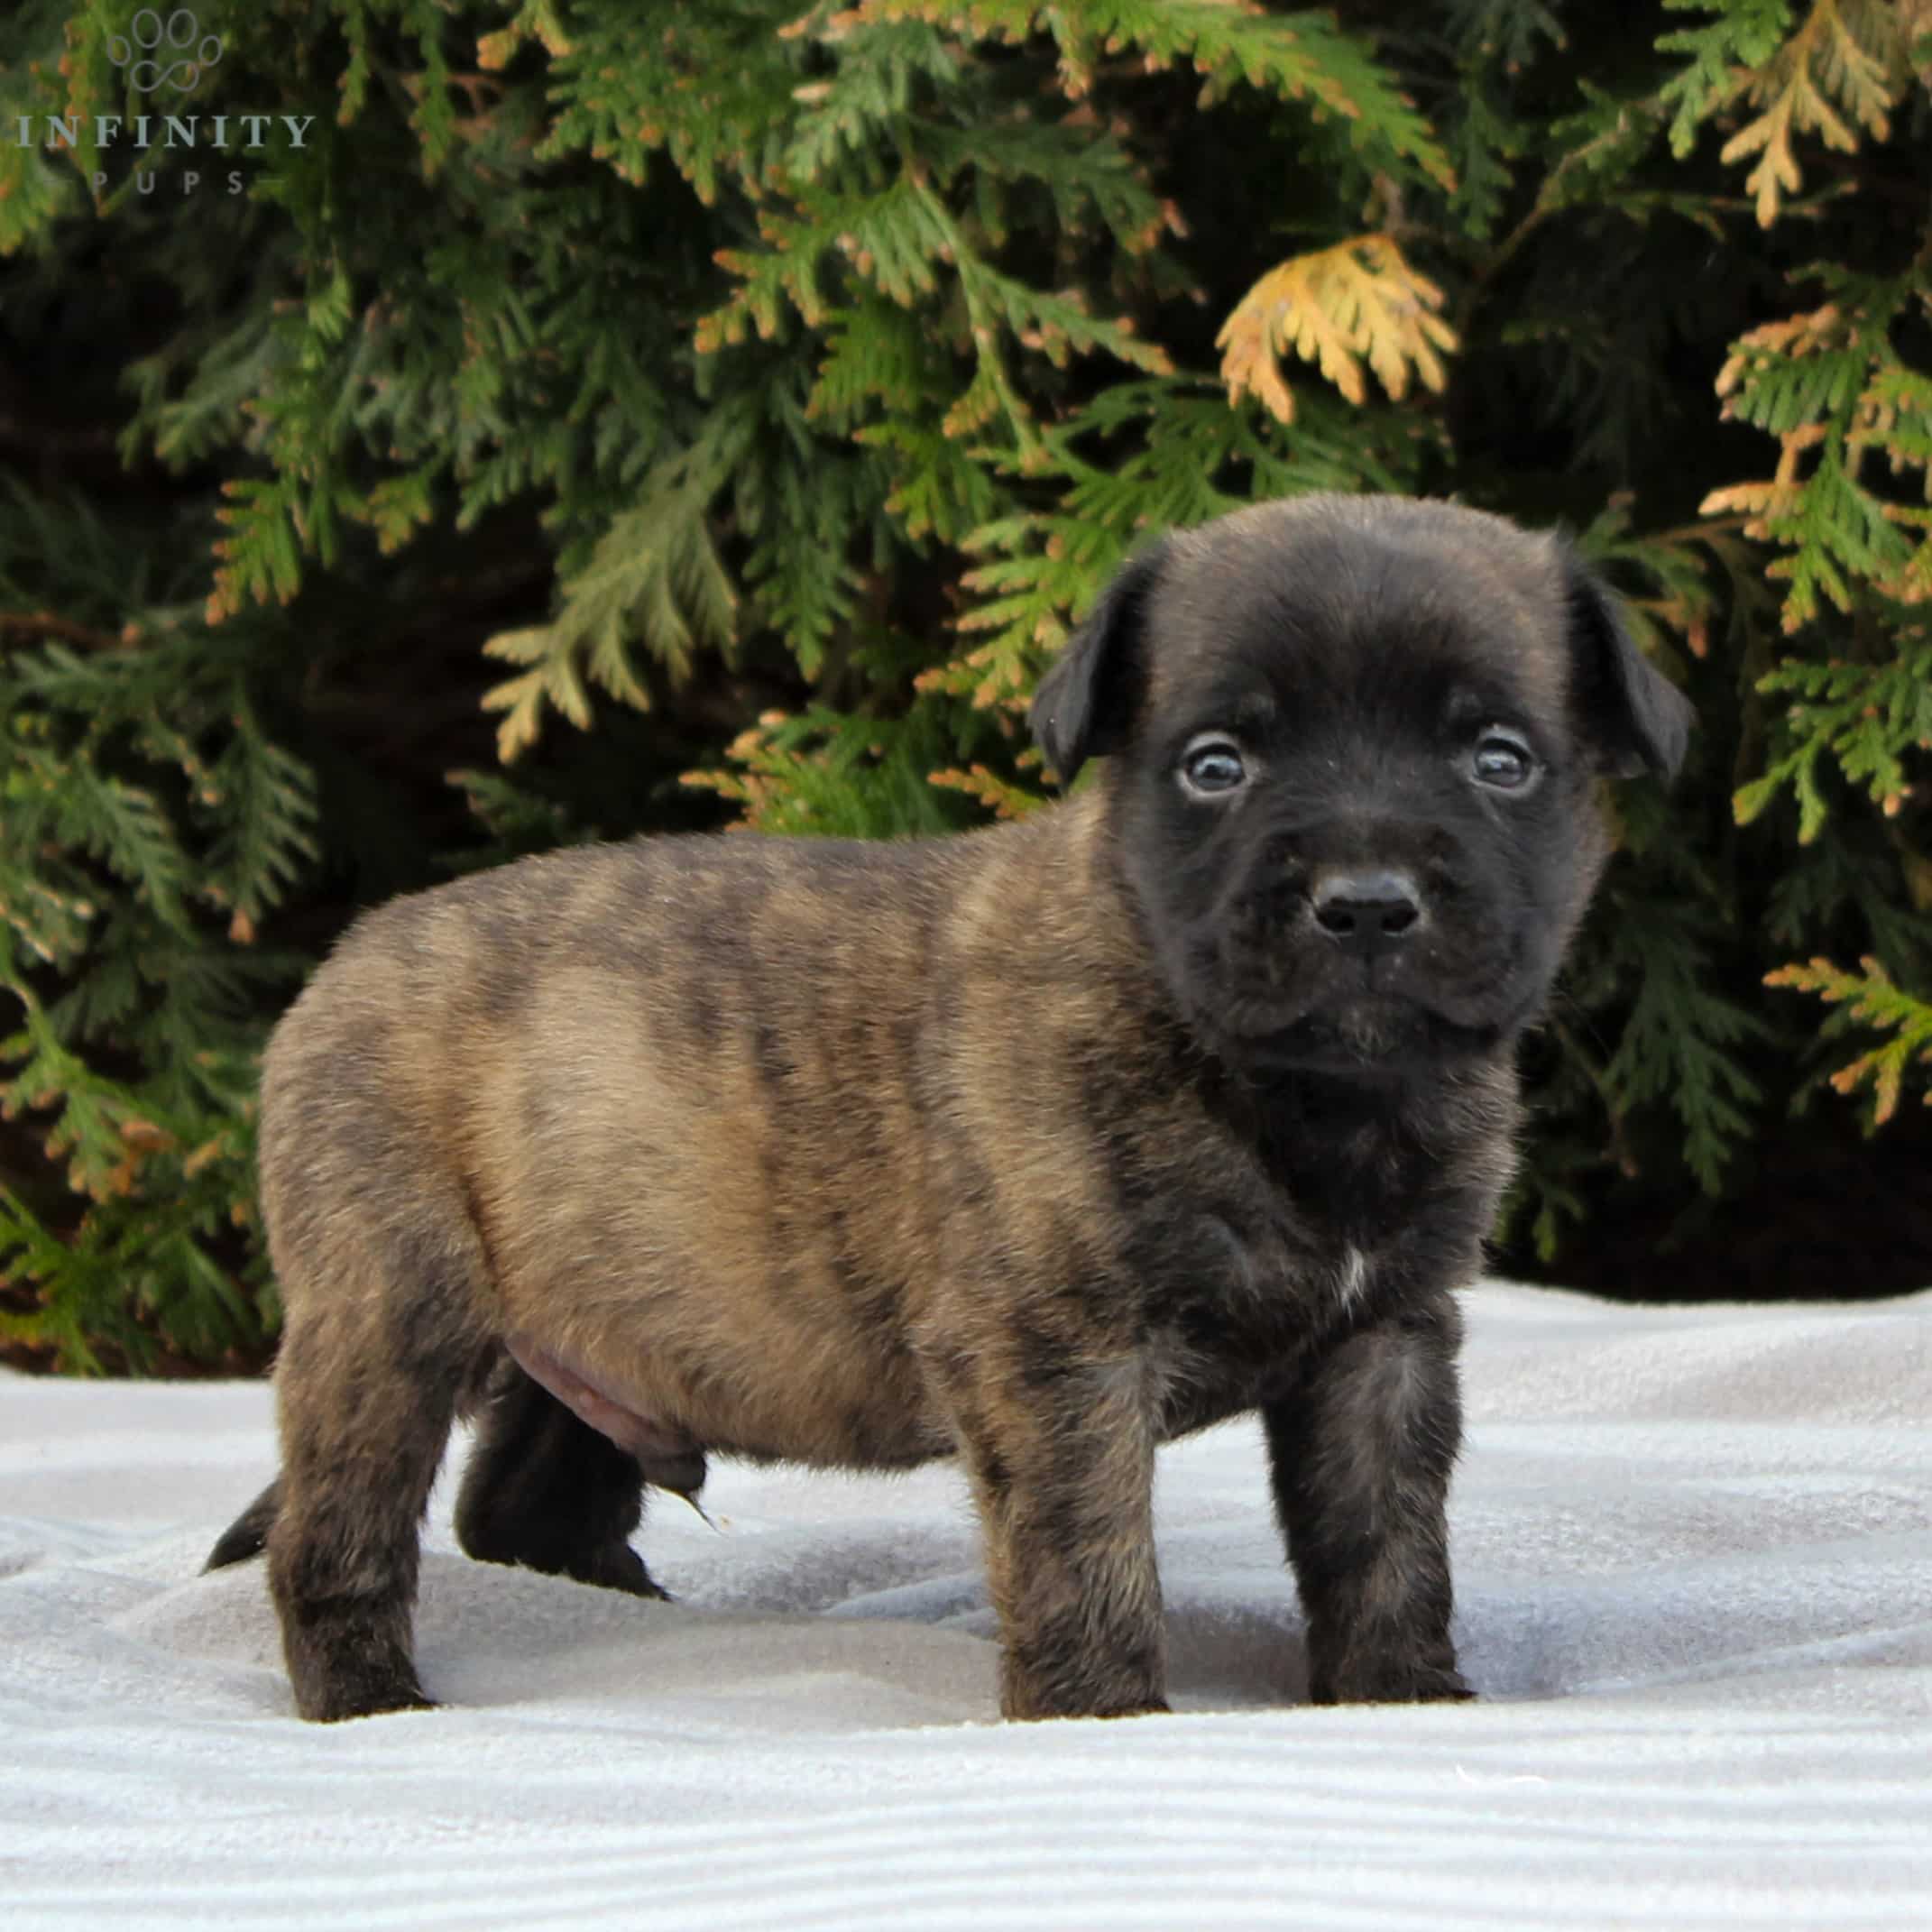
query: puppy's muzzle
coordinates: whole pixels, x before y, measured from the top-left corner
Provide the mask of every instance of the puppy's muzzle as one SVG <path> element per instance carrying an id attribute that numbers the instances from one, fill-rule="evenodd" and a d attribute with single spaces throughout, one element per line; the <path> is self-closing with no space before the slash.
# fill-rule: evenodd
<path id="1" fill-rule="evenodd" d="M 1405 872 L 1385 869 L 1319 873 L 1311 884 L 1310 897 L 1316 925 L 1345 953 L 1368 960 L 1403 947 L 1424 923 L 1421 892 L 1414 879 Z"/>

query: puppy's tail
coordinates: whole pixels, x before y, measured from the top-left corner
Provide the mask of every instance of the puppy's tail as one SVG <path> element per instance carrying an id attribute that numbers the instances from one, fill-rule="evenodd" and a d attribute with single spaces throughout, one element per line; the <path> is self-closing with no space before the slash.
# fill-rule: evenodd
<path id="1" fill-rule="evenodd" d="M 269 1532 L 278 1515 L 281 1503 L 281 1482 L 278 1477 L 256 1497 L 216 1543 L 204 1566 L 204 1574 L 252 1558 L 262 1552 Z"/>

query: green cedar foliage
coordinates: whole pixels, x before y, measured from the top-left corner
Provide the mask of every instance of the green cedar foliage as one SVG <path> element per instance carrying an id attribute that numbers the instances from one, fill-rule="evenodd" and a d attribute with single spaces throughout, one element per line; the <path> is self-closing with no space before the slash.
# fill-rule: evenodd
<path id="1" fill-rule="evenodd" d="M 259 1360 L 276 1312 L 251 1192 L 251 1077 L 271 1019 L 354 909 L 390 892 L 572 839 L 739 821 L 785 833 L 898 836 L 1029 812 L 1049 789 L 1022 729 L 1026 695 L 1108 574 L 1154 530 L 1310 489 L 1448 492 L 1541 524 L 1560 518 L 1626 596 L 1642 645 L 1696 696 L 1702 726 L 1679 793 L 1619 787 L 1621 850 L 1556 1013 L 1527 1056 L 1539 1122 L 1504 1234 L 1518 1264 L 1578 1271 L 1606 1226 L 1642 1230 L 1623 1285 L 1662 1286 L 1654 1242 L 1775 1216 L 1793 1141 L 1909 1132 L 1932 1071 L 1932 866 L 1924 789 L 1932 725 L 1932 238 L 1916 158 L 1927 132 L 1932 0 L 1667 0 L 1635 11 L 1537 0 L 1287 11 L 1238 1 L 281 0 L 203 12 L 222 51 L 188 87 L 136 87 L 121 0 L 26 0 L 0 29 L 0 1339 L 23 1358 L 81 1368 Z M 130 144 L 138 116 L 193 115 L 203 144 Z M 211 150 L 213 115 L 267 115 L 259 145 Z"/>

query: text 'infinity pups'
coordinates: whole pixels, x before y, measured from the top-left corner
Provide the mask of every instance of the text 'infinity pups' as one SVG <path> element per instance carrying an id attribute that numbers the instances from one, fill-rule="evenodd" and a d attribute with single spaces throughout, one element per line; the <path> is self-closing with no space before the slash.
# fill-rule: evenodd
<path id="1" fill-rule="evenodd" d="M 1471 1277 L 1513 1155 L 1515 1039 L 1541 1009 L 1606 853 L 1597 779 L 1681 762 L 1689 707 L 1636 653 L 1600 588 L 1559 542 L 1442 502 L 1320 497 L 1264 505 L 1164 540 L 1123 569 L 1041 689 L 1032 722 L 1062 779 L 1105 759 L 1080 794 L 1017 825 L 903 844 L 685 836 L 558 852 L 394 902 L 360 921 L 279 1026 L 266 1058 L 260 1140 L 265 1214 L 288 1315 L 278 1370 L 282 1473 L 216 1546 L 214 1566 L 265 1550 L 299 1711 L 328 1720 L 424 1704 L 411 1651 L 420 1516 L 455 1418 L 480 1416 L 456 1523 L 470 1554 L 658 1596 L 631 1543 L 646 1485 L 694 1493 L 709 1451 L 860 1469 L 960 1457 L 981 1514 L 1007 1716 L 1119 1715 L 1164 1707 L 1164 1624 L 1150 1523 L 1157 1446 L 1243 1410 L 1262 1414 L 1275 1509 L 1307 1615 L 1311 1694 L 1320 1701 L 1458 1697 L 1443 1502 L 1459 1438 L 1455 1289 Z"/>

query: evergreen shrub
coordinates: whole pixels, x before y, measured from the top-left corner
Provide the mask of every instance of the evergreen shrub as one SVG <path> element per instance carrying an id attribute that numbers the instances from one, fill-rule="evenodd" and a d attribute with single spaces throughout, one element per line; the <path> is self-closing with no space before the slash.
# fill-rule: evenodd
<path id="1" fill-rule="evenodd" d="M 253 1064 L 272 1018 L 356 909 L 391 892 L 570 839 L 734 823 L 796 833 L 930 833 L 1034 810 L 1048 787 L 1022 729 L 1028 691 L 1104 578 L 1151 531 L 1310 489 L 1446 493 L 1540 524 L 1565 522 L 1624 595 L 1643 646 L 1695 696 L 1702 724 L 1679 789 L 1619 788 L 1620 852 L 1556 1014 L 1527 1053 L 1537 1123 L 1499 1240 L 1508 1265 L 1624 1292 L 1826 1294 L 1932 1280 L 1927 1099 L 1932 1030 L 1932 233 L 1926 175 L 1932 0 L 1458 0 L 1294 11 L 1228 0 L 268 0 L 169 11 L 101 0 L 24 0 L 0 17 L 0 1329 L 12 1359 L 82 1370 L 258 1364 L 276 1321 L 251 1170 Z"/>

